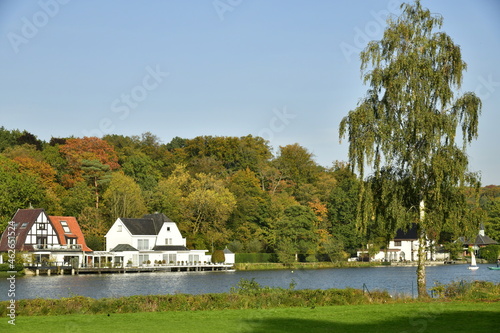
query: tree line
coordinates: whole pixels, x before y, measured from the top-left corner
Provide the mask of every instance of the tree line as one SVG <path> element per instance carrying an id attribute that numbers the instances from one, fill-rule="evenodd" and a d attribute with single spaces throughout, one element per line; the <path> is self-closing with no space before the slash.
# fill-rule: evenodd
<path id="1" fill-rule="evenodd" d="M 356 221 L 360 182 L 347 163 L 336 161 L 329 168 L 318 165 L 310 151 L 296 143 L 280 147 L 276 153 L 264 139 L 252 136 L 236 137 L 200 136 L 192 139 L 176 138 L 165 144 L 155 135 L 147 133 L 137 136 L 107 135 L 102 138 L 90 137 L 53 138 L 47 143 L 27 131 L 11 130 L 0 127 L 0 191 L 5 194 L 0 199 L 0 231 L 3 231 L 18 208 L 42 207 L 51 215 L 77 216 L 89 246 L 95 250 L 104 250 L 104 235 L 117 217 L 137 218 L 147 213 L 161 212 L 177 222 L 190 248 L 211 250 L 228 246 L 235 252 L 273 252 L 281 262 L 291 262 L 298 259 L 310 261 L 323 260 L 343 260 L 368 243 L 384 248 L 389 236 L 374 225 L 365 233 L 360 233 Z M 500 186 L 489 186 L 482 189 L 481 206 L 486 213 L 485 223 L 488 235 L 500 239 Z M 451 230 L 444 230 L 436 239 L 441 242 L 449 242 L 457 235 Z"/>

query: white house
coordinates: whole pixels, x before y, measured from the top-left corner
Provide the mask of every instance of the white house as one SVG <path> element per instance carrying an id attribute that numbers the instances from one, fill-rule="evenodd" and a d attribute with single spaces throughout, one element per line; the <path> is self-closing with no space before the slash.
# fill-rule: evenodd
<path id="1" fill-rule="evenodd" d="M 380 251 L 369 259 L 371 260 L 378 261 L 417 261 L 418 257 L 419 240 L 418 238 L 416 225 L 414 226 L 407 231 L 398 230 L 393 240 L 390 241 L 386 249 Z M 436 251 L 433 241 L 427 240 L 426 243 L 426 260 L 445 260 L 447 255 Z M 366 254 L 367 251 L 358 251 L 358 258 Z"/>
<path id="2" fill-rule="evenodd" d="M 125 265 L 138 266 L 148 264 L 152 264 L 156 262 L 169 265 L 189 265 L 202 264 L 211 261 L 211 256 L 206 254 L 209 250 L 189 250 L 186 246 L 186 239 L 182 237 L 176 223 L 163 214 L 156 213 L 147 215 L 137 219 L 131 218 L 118 218 L 105 236 L 106 240 L 106 253 L 100 254 L 104 257 L 113 257 L 115 265 Z"/>

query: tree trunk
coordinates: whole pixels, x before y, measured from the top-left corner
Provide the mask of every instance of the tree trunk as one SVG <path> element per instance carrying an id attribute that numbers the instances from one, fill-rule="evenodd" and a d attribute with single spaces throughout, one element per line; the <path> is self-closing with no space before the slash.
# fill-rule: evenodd
<path id="1" fill-rule="evenodd" d="M 417 264 L 417 284 L 418 298 L 427 298 L 428 296 L 426 285 L 426 273 L 425 269 L 426 251 L 426 239 L 425 228 L 423 227 L 424 213 L 424 201 L 420 201 L 420 222 L 419 226 L 417 230 L 419 237 L 418 253 Z"/>

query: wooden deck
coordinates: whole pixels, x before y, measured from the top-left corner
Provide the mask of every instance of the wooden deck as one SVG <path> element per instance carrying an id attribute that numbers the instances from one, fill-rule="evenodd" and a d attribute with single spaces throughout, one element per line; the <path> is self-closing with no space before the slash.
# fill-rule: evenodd
<path id="1" fill-rule="evenodd" d="M 40 266 L 26 267 L 26 270 L 31 272 L 34 275 L 58 275 L 69 274 L 73 275 L 86 274 L 109 274 L 132 273 L 164 272 L 191 272 L 214 271 L 229 271 L 234 269 L 234 265 L 220 264 L 203 264 L 201 265 L 163 265 L 155 266 L 133 267 L 97 267 L 73 268 L 70 266 Z"/>

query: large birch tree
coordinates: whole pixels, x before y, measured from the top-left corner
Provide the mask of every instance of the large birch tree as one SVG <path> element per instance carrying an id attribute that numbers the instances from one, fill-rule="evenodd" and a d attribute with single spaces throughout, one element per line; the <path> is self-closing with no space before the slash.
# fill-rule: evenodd
<path id="1" fill-rule="evenodd" d="M 462 59 L 460 46 L 456 45 L 450 36 L 441 30 L 443 18 L 422 7 L 419 0 L 412 4 L 402 4 L 402 15 L 387 20 L 388 25 L 381 40 L 370 42 L 360 55 L 363 82 L 369 85 L 366 95 L 358 104 L 340 123 L 340 138 L 349 138 L 349 162 L 363 182 L 360 192 L 357 222 L 358 229 L 366 234 L 369 229 L 374 228 L 389 239 L 398 228 L 406 228 L 415 223 L 418 229 L 419 241 L 417 261 L 417 283 L 419 297 L 427 297 L 425 271 L 425 253 L 426 239 L 436 239 L 443 229 L 467 234 L 477 228 L 474 211 L 467 206 L 465 187 L 479 188 L 479 176 L 468 171 L 467 146 L 478 136 L 478 122 L 482 102 L 473 92 L 459 93 L 466 65 Z M 365 178 L 365 166 L 373 172 L 369 178 Z"/>

